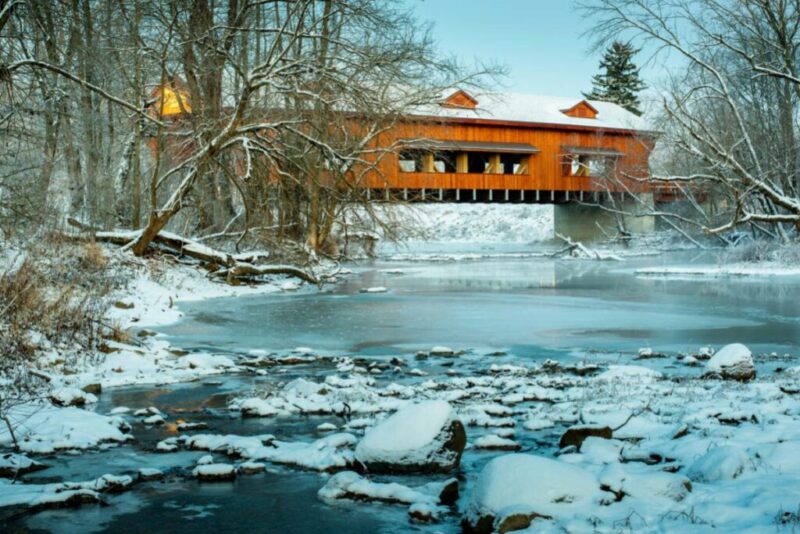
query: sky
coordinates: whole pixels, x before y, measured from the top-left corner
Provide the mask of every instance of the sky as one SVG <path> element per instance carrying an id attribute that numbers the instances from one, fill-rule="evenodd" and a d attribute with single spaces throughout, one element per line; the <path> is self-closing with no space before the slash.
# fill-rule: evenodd
<path id="1" fill-rule="evenodd" d="M 404 0 L 415 12 L 420 19 L 434 23 L 433 34 L 442 52 L 456 55 L 462 60 L 469 62 L 476 60 L 493 60 L 506 66 L 509 70 L 508 76 L 502 80 L 500 89 L 524 93 L 559 96 L 577 97 L 591 89 L 591 77 L 597 73 L 602 50 L 589 50 L 591 39 L 581 34 L 592 25 L 578 9 L 575 0 Z"/>

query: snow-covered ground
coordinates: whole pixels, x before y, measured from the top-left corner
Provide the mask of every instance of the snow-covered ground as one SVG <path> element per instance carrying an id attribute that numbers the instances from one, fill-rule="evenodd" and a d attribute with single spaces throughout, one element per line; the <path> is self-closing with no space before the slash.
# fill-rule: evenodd
<path id="1" fill-rule="evenodd" d="M 553 239 L 553 205 L 519 204 L 422 204 L 406 208 L 409 218 L 414 218 L 422 236 L 432 241 L 445 242 L 491 243 L 528 243 Z"/>
<path id="2" fill-rule="evenodd" d="M 800 266 L 771 262 L 763 262 L 761 263 L 733 263 L 720 265 L 686 266 L 652 267 L 637 269 L 636 273 L 645 276 L 682 276 L 705 277 L 752 276 L 800 276 Z"/>
<path id="3" fill-rule="evenodd" d="M 134 278 L 112 298 L 112 305 L 107 312 L 107 320 L 130 332 L 131 342 L 106 341 L 103 355 L 84 359 L 85 365 L 67 375 L 53 375 L 54 391 L 70 387 L 82 388 L 88 384 L 100 384 L 103 388 L 130 384 L 165 383 L 187 381 L 203 376 L 236 370 L 236 366 L 228 357 L 197 352 L 188 354 L 164 341 L 158 333 L 150 329 L 176 322 L 181 319 L 180 303 L 215 298 L 274 293 L 296 289 L 294 282 L 291 289 L 284 289 L 287 281 L 279 278 L 273 283 L 233 286 L 209 279 L 197 267 L 172 265 L 156 273 L 142 269 L 131 270 Z M 60 358 L 55 353 L 51 358 Z"/>

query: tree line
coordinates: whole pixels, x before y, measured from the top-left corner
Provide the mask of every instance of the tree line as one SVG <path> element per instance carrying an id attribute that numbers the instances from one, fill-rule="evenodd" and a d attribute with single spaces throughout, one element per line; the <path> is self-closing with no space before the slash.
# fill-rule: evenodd
<path id="1" fill-rule="evenodd" d="M 380 144 L 381 136 L 411 109 L 438 101 L 446 88 L 474 81 L 491 69 L 469 71 L 436 52 L 429 28 L 415 19 L 402 3 L 389 0 L 95 0 L 1 0 L 0 5 L 0 128 L 4 134 L 0 154 L 0 212 L 5 234 L 61 222 L 66 214 L 97 228 L 123 227 L 142 230 L 131 249 L 141 255 L 157 233 L 167 227 L 198 238 L 233 238 L 235 242 L 290 243 L 322 252 L 332 248 L 332 231 L 355 209 L 377 219 L 357 185 L 393 147 Z M 177 118 L 164 116 L 160 89 L 167 87 L 184 96 L 187 112 Z"/>

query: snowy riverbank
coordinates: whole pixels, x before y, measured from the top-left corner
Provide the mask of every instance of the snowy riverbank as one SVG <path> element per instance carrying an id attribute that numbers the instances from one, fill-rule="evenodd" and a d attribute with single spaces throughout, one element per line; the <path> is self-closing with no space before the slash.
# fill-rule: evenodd
<path id="1" fill-rule="evenodd" d="M 372 518 L 382 524 L 407 525 L 424 532 L 549 531 L 739 531 L 790 530 L 798 524 L 800 465 L 792 456 L 800 447 L 800 373 L 794 344 L 781 354 L 738 346 L 716 353 L 724 342 L 682 351 L 655 343 L 640 350 L 592 350 L 599 337 L 583 337 L 580 349 L 529 354 L 536 339 L 515 341 L 503 336 L 503 350 L 466 343 L 394 352 L 391 356 L 296 347 L 299 343 L 248 345 L 241 338 L 227 350 L 188 351 L 172 346 L 156 331 L 183 318 L 182 303 L 201 302 L 214 312 L 213 298 L 267 295 L 312 291 L 290 279 L 276 278 L 260 286 L 231 286 L 210 280 L 200 269 L 171 262 L 140 260 L 113 266 L 127 281 L 111 295 L 105 320 L 130 334 L 126 340 L 104 341 L 102 350 L 83 359 L 81 367 L 63 367 L 64 353 L 50 353 L 53 388 L 48 398 L 6 410 L 17 435 L 0 429 L 0 525 L 26 525 L 22 511 L 39 511 L 49 507 L 106 502 L 105 516 L 111 530 L 141 513 L 174 530 L 172 506 L 188 510 L 195 504 L 175 505 L 169 487 L 194 496 L 199 484 L 215 483 L 220 496 L 240 487 L 234 502 L 207 511 L 228 524 L 253 506 L 266 513 L 273 496 L 243 492 L 243 480 L 254 480 L 259 492 L 291 493 L 300 476 L 314 491 L 285 505 L 301 511 L 316 506 L 322 517 Z M 315 313 L 314 301 L 329 303 L 324 313 L 344 315 L 344 324 L 358 319 L 345 311 L 362 307 L 372 314 L 407 306 L 402 294 L 420 291 L 403 272 L 451 265 L 468 290 L 483 295 L 471 270 L 499 284 L 513 279 L 504 269 L 516 260 L 526 265 L 507 289 L 491 284 L 486 293 L 500 293 L 505 323 L 518 311 L 501 293 L 543 305 L 529 286 L 539 268 L 549 283 L 535 286 L 570 299 L 572 326 L 584 332 L 575 313 L 587 303 L 576 290 L 588 283 L 595 296 L 608 279 L 599 277 L 604 268 L 614 272 L 621 292 L 625 279 L 641 281 L 655 247 L 601 249 L 622 259 L 602 262 L 547 259 L 541 250 L 506 252 L 500 247 L 438 259 L 412 248 L 408 257 L 388 256 L 336 289 L 333 294 L 289 298 L 304 314 Z M 640 336 L 627 324 L 652 312 L 628 286 L 619 300 L 605 304 L 590 326 L 610 335 L 602 316 L 625 312 L 624 336 Z M 336 330 L 336 335 L 353 335 L 353 344 L 377 346 L 358 324 Z M 397 315 L 383 316 L 390 344 L 400 348 Z M 437 293 L 421 293 L 454 304 L 451 294 L 434 282 Z M 720 338 L 743 332 L 716 322 Z M 475 315 L 488 320 L 490 299 L 484 299 Z M 531 338 L 541 335 L 528 327 L 514 329 Z M 60 469 L 65 457 L 82 468 Z M 459 273 L 456 261 L 474 260 Z M 16 456 L 9 453 L 15 437 L 19 446 Z M 128 501 L 115 495 L 132 490 Z M 289 532 L 293 523 L 275 526 Z"/>

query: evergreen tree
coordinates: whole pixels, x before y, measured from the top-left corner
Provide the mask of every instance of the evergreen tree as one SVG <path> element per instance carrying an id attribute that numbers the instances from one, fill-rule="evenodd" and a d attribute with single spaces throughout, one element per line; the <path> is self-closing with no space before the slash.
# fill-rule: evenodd
<path id="1" fill-rule="evenodd" d="M 640 79 L 638 67 L 633 63 L 632 58 L 639 50 L 635 48 L 629 43 L 614 41 L 606 51 L 600 62 L 601 73 L 592 77 L 593 87 L 591 93 L 584 93 L 585 98 L 616 103 L 635 114 L 641 115 L 640 102 L 637 95 L 645 86 L 644 82 Z"/>

